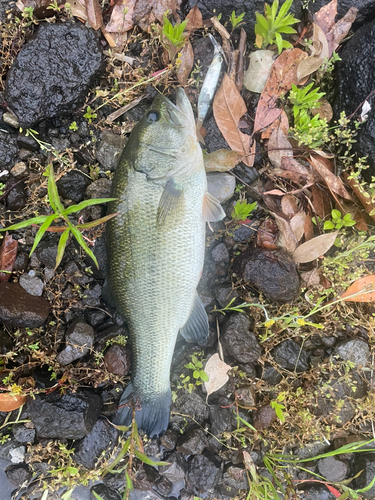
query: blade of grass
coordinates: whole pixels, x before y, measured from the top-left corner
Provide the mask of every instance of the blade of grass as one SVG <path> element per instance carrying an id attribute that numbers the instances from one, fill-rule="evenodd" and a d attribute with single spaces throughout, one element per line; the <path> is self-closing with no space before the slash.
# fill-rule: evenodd
<path id="1" fill-rule="evenodd" d="M 72 233 L 76 239 L 79 244 L 83 249 L 92 259 L 96 265 L 96 266 L 99 270 L 99 266 L 96 257 L 86 243 L 82 235 L 76 227 L 74 226 L 69 222 L 68 221 L 68 225 Z"/>
<path id="2" fill-rule="evenodd" d="M 100 204 L 102 204 L 117 200 L 117 198 L 106 198 L 100 199 L 92 199 L 86 200 L 76 205 L 73 205 L 69 207 L 61 212 L 61 215 L 69 215 L 69 214 L 77 212 L 89 206 Z"/>
<path id="3" fill-rule="evenodd" d="M 81 231 L 84 230 L 90 229 L 99 225 L 103 223 L 105 223 L 112 218 L 120 214 L 118 213 L 114 213 L 88 223 L 81 224 L 77 224 L 75 227 Z M 64 232 L 67 228 L 67 226 L 52 226 L 47 229 L 48 232 L 59 233 L 60 233 Z"/>
<path id="4" fill-rule="evenodd" d="M 29 255 L 31 256 L 35 249 L 38 244 L 46 231 L 46 230 L 52 223 L 56 217 L 56 213 L 48 217 L 39 229 L 35 237 L 33 245 L 31 251 Z"/>
<path id="5" fill-rule="evenodd" d="M 152 460 L 143 453 L 142 453 L 138 450 L 134 450 L 134 452 L 137 458 L 148 465 L 155 466 L 163 466 L 170 465 L 170 463 L 161 461 L 154 461 Z"/>
<path id="6" fill-rule="evenodd" d="M 55 212 L 61 214 L 64 210 L 64 208 L 60 201 L 60 200 L 54 176 L 53 167 L 50 163 L 46 169 L 45 175 L 49 176 L 48 177 L 48 191 L 49 201 L 52 208 Z"/>
<path id="7" fill-rule="evenodd" d="M 2 231 L 15 230 L 30 226 L 30 225 L 35 224 L 40 224 L 44 222 L 49 216 L 40 216 L 15 224 L 14 224 L 5 228 L 0 229 L 0 233 Z M 56 214 L 54 217 L 57 218 Z"/>
<path id="8" fill-rule="evenodd" d="M 104 477 L 107 473 L 112 471 L 122 459 L 126 454 L 130 445 L 130 436 L 126 441 L 120 452 L 108 468 L 106 468 L 102 476 Z"/>
<path id="9" fill-rule="evenodd" d="M 56 270 L 60 263 L 63 257 L 65 249 L 69 236 L 70 232 L 70 228 L 67 228 L 62 234 L 59 240 L 59 244 L 58 245 L 56 261 L 54 270 L 55 269 Z"/>

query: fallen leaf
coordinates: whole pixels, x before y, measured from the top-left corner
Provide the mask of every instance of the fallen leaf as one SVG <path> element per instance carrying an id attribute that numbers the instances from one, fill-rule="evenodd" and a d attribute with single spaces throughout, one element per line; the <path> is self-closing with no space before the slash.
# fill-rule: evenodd
<path id="1" fill-rule="evenodd" d="M 370 275 L 358 279 L 341 295 L 341 299 L 344 299 L 345 301 L 358 302 L 375 302 L 375 275 Z"/>
<path id="2" fill-rule="evenodd" d="M 321 119 L 326 119 L 328 123 L 330 122 L 333 117 L 333 112 L 332 107 L 328 101 L 323 97 L 319 99 L 320 106 L 312 109 L 311 111 L 314 116 L 318 114 Z M 332 158 L 333 156 L 332 154 L 324 156 L 324 154 L 320 154 L 321 152 L 317 153 L 324 157 L 328 158 Z"/>
<path id="3" fill-rule="evenodd" d="M 204 382 L 205 388 L 207 392 L 206 401 L 211 394 L 217 391 L 224 386 L 229 379 L 227 372 L 232 368 L 221 360 L 218 353 L 216 353 L 210 357 L 207 362 L 204 369 L 209 378 L 208 382 Z"/>
<path id="4" fill-rule="evenodd" d="M 267 50 L 257 50 L 250 54 L 248 69 L 244 73 L 244 79 L 243 84 L 247 90 L 257 93 L 261 93 L 265 86 L 273 64 L 274 60 L 273 58 L 275 54 L 273 51 Z"/>
<path id="5" fill-rule="evenodd" d="M 242 154 L 244 157 L 248 154 L 250 147 L 250 137 L 239 130 L 238 125 L 240 119 L 247 111 L 246 105 L 233 80 L 231 80 L 227 74 L 225 74 L 221 85 L 216 93 L 213 105 L 213 111 L 216 122 L 221 132 L 231 149 Z M 250 167 L 247 156 L 243 161 Z"/>
<path id="6" fill-rule="evenodd" d="M 72 0 L 70 1 L 69 1 L 71 8 L 72 15 L 84 21 L 88 20 L 86 8 L 84 4 L 78 0 Z"/>
<path id="7" fill-rule="evenodd" d="M 10 276 L 13 269 L 14 264 L 17 255 L 18 241 L 13 239 L 11 235 L 8 235 L 7 231 L 0 248 L 0 271 L 7 271 L 6 273 L 0 272 L 0 282 L 8 281 Z"/>
<path id="8" fill-rule="evenodd" d="M 309 240 L 313 239 L 314 235 L 314 227 L 313 223 L 311 219 L 311 215 L 309 213 L 309 216 L 306 216 L 305 221 L 304 233 L 305 241 L 309 241 Z"/>
<path id="9" fill-rule="evenodd" d="M 298 242 L 300 241 L 304 234 L 305 229 L 305 225 L 306 213 L 302 211 L 298 213 L 290 220 L 290 226 L 292 230 L 297 241 Z"/>
<path id="10" fill-rule="evenodd" d="M 315 23 L 322 29 L 324 33 L 328 33 L 335 23 L 335 18 L 337 14 L 337 0 L 333 0 L 326 5 L 325 5 L 316 13 L 315 18 Z"/>
<path id="11" fill-rule="evenodd" d="M 115 4 L 112 11 L 110 19 L 108 23 L 105 28 L 107 32 L 112 33 L 120 33 L 125 32 L 131 29 L 134 25 L 133 18 L 133 14 L 136 0 L 118 0 Z"/>
<path id="12" fill-rule="evenodd" d="M 241 154 L 234 151 L 224 149 L 220 149 L 213 152 L 204 154 L 204 163 L 206 172 L 210 172 L 214 171 L 219 172 L 225 172 L 233 168 L 240 162 L 242 158 Z"/>
<path id="13" fill-rule="evenodd" d="M 317 214 L 321 219 L 325 219 L 331 212 L 332 207 L 331 206 L 331 202 L 330 198 L 327 193 L 323 189 L 323 188 L 317 185 L 313 185 L 311 188 L 312 198 L 312 202 L 314 209 Z"/>
<path id="14" fill-rule="evenodd" d="M 194 55 L 192 46 L 189 40 L 187 40 L 184 45 L 181 51 L 181 56 L 178 58 L 182 61 L 177 71 L 177 76 L 179 83 L 183 86 L 185 86 L 187 80 L 190 74 L 193 67 L 194 59 Z"/>
<path id="15" fill-rule="evenodd" d="M 185 19 L 189 21 L 188 22 L 186 27 L 186 31 L 190 34 L 192 33 L 197 29 L 203 28 L 203 20 L 201 12 L 198 7 L 198 6 L 195 5 L 189 12 Z"/>
<path id="16" fill-rule="evenodd" d="M 176 21 L 180 19 L 177 13 L 177 11 L 180 7 L 182 0 L 137 0 L 134 8 L 133 19 L 134 23 L 138 25 L 143 31 L 149 32 L 151 24 L 157 20 L 161 23 L 163 23 L 163 16 L 168 10 L 171 11 Z"/>
<path id="17" fill-rule="evenodd" d="M 261 133 L 261 138 L 264 139 L 269 139 L 274 129 L 280 127 L 283 132 L 285 136 L 287 136 L 289 128 L 289 121 L 287 116 L 284 110 L 283 109 L 279 117 L 268 127 Z"/>
<path id="18" fill-rule="evenodd" d="M 295 215 L 297 214 L 299 209 L 298 208 L 297 200 L 294 195 L 287 194 L 286 193 L 281 200 L 281 208 L 283 213 L 290 219 Z"/>
<path id="19" fill-rule="evenodd" d="M 321 27 L 316 24 L 314 24 L 313 35 L 313 39 L 320 43 L 320 50 L 314 55 L 316 55 L 323 59 L 329 59 L 329 48 L 328 41 L 326 35 L 322 29 Z"/>
<path id="20" fill-rule="evenodd" d="M 27 396 L 16 395 L 12 395 L 8 393 L 1 393 L 0 396 L 0 411 L 3 412 L 9 412 L 15 410 L 19 408 L 26 402 Z"/>
<path id="21" fill-rule="evenodd" d="M 281 94 L 285 94 L 290 90 L 293 83 L 298 84 L 297 73 L 297 69 L 301 60 L 307 57 L 307 53 L 297 48 L 284 50 L 273 64 L 265 87 L 261 95 L 259 100 L 255 117 L 253 134 L 254 134 L 270 125 L 276 119 L 281 115 L 281 109 L 276 108 L 276 103 Z"/>
<path id="22" fill-rule="evenodd" d="M 297 74 L 298 82 L 300 82 L 305 77 L 310 75 L 319 69 L 319 67 L 323 64 L 324 60 L 321 57 L 315 56 L 311 57 L 309 57 L 302 60 L 299 64 L 297 70 Z"/>
<path id="23" fill-rule="evenodd" d="M 257 247 L 262 247 L 268 249 L 278 249 L 276 242 L 279 232 L 278 227 L 274 219 L 268 218 L 262 222 L 258 229 L 257 236 Z"/>
<path id="24" fill-rule="evenodd" d="M 244 78 L 244 59 L 246 51 L 246 46 L 247 36 L 245 30 L 241 27 L 240 34 L 240 39 L 238 45 L 238 57 L 236 65 L 235 83 L 238 90 L 241 91 L 243 86 Z"/>
<path id="25" fill-rule="evenodd" d="M 280 216 L 275 213 L 271 213 L 275 218 L 276 223 L 278 227 L 279 231 L 277 242 L 278 247 L 282 249 L 291 254 L 294 252 L 297 247 L 298 243 L 296 239 L 293 231 L 290 225 L 289 221 Z"/>
<path id="26" fill-rule="evenodd" d="M 348 11 L 330 30 L 327 34 L 327 37 L 329 49 L 329 56 L 330 58 L 334 50 L 335 51 L 342 41 L 347 35 L 352 25 L 356 18 L 358 12 L 357 8 L 352 6 Z"/>
<path id="27" fill-rule="evenodd" d="M 306 286 L 316 286 L 320 285 L 320 273 L 318 268 L 314 268 L 313 270 L 305 272 L 300 273 L 300 276 L 302 280 Z"/>
<path id="28" fill-rule="evenodd" d="M 277 175 L 292 180 L 303 185 L 306 181 L 310 183 L 314 183 L 320 179 L 320 177 L 314 169 L 309 166 L 305 166 L 293 157 L 287 157 L 283 156 L 281 163 L 281 169 L 273 172 Z"/>
<path id="29" fill-rule="evenodd" d="M 101 8 L 98 0 L 85 0 L 85 4 L 87 13 L 88 21 L 90 25 L 94 30 L 98 30 L 103 24 L 103 20 Z"/>
<path id="30" fill-rule="evenodd" d="M 111 33 L 107 32 L 104 26 L 102 26 L 101 29 L 103 35 L 106 39 L 110 47 L 113 48 L 117 47 L 117 43 L 115 39 L 112 35 Z"/>
<path id="31" fill-rule="evenodd" d="M 245 469 L 254 474 L 254 477 L 257 477 L 255 476 L 256 472 L 256 468 L 251 456 L 246 450 L 242 450 L 243 457 L 243 461 L 245 468 Z"/>
<path id="32" fill-rule="evenodd" d="M 289 141 L 283 132 L 280 127 L 275 129 L 272 133 L 268 143 L 268 157 L 271 162 L 275 167 L 280 168 L 283 157 L 292 157 L 293 155 L 292 147 Z"/>
<path id="33" fill-rule="evenodd" d="M 295 250 L 293 254 L 293 258 L 296 263 L 305 263 L 310 262 L 324 255 L 333 245 L 337 236 L 338 232 L 332 232 L 334 233 L 329 233 L 318 236 L 306 242 L 301 245 Z"/>
<path id="34" fill-rule="evenodd" d="M 375 222 L 375 207 L 372 202 L 370 194 L 363 188 L 357 179 L 350 178 L 348 174 L 344 173 L 344 177 L 346 181 L 349 185 L 361 203 L 365 210 Z"/>
<path id="35" fill-rule="evenodd" d="M 324 162 L 324 159 L 316 157 L 317 156 L 310 155 L 311 162 L 314 167 L 324 180 L 329 190 L 348 200 L 352 200 L 351 196 L 347 191 L 342 182 L 340 178 L 333 174 L 327 167 Z"/>

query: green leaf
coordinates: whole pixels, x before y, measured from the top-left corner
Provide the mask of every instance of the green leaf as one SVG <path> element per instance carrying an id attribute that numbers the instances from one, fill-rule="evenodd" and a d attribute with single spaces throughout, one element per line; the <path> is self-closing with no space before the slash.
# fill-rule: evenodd
<path id="1" fill-rule="evenodd" d="M 278 32 L 281 33 L 289 34 L 293 34 L 297 32 L 294 28 L 292 28 L 289 26 L 284 26 L 286 27 L 282 27 L 278 28 Z"/>
<path id="2" fill-rule="evenodd" d="M 130 437 L 129 437 L 123 446 L 120 452 L 114 460 L 107 469 L 105 469 L 103 476 L 108 472 L 109 472 L 114 469 L 126 454 L 130 445 Z M 129 430 L 129 427 L 123 426 L 114 426 L 121 431 L 120 427 L 126 427 L 126 430 Z"/>
<path id="3" fill-rule="evenodd" d="M 279 0 L 274 0 L 272 5 L 271 10 L 272 20 L 275 20 L 279 4 Z"/>
<path id="4" fill-rule="evenodd" d="M 102 497 L 93 490 L 91 488 L 91 491 L 96 499 L 97 500 L 104 500 Z"/>
<path id="5" fill-rule="evenodd" d="M 138 450 L 134 450 L 134 452 L 137 458 L 148 465 L 155 466 L 163 466 L 170 465 L 170 463 L 168 462 L 158 461 L 154 461 L 152 460 L 143 453 Z"/>
<path id="6" fill-rule="evenodd" d="M 73 467 L 67 467 L 67 469 L 66 469 L 69 474 L 75 476 L 73 475 L 77 475 L 79 471 L 78 470 L 77 468 Z"/>
<path id="7" fill-rule="evenodd" d="M 264 33 L 264 35 L 266 34 L 269 28 L 268 23 L 264 16 L 263 15 L 256 12 L 256 20 L 258 24 L 262 27 L 264 31 L 261 33 L 257 33 L 261 35 Z"/>
<path id="8" fill-rule="evenodd" d="M 100 204 L 103 204 L 108 202 L 115 201 L 118 199 L 116 198 L 104 198 L 102 199 L 98 198 L 96 199 L 92 199 L 86 200 L 76 205 L 73 205 L 69 207 L 61 212 L 61 215 L 69 215 L 69 214 L 77 212 L 89 206 Z"/>
<path id="9" fill-rule="evenodd" d="M 323 228 L 325 230 L 330 230 L 335 228 L 335 226 L 332 221 L 325 221 Z"/>
<path id="10" fill-rule="evenodd" d="M 291 7 L 293 0 L 286 0 L 281 6 L 277 17 L 276 20 L 276 22 L 278 22 L 283 19 Z"/>
<path id="11" fill-rule="evenodd" d="M 64 208 L 60 201 L 58 193 L 57 187 L 54 176 L 53 167 L 50 163 L 46 169 L 46 173 L 48 177 L 48 190 L 49 202 L 53 210 L 57 213 L 62 213 L 64 210 Z"/>
<path id="12" fill-rule="evenodd" d="M 133 483 L 129 475 L 127 470 L 125 470 L 126 486 L 126 490 L 131 491 L 133 490 Z"/>
<path id="13" fill-rule="evenodd" d="M 276 46 L 277 44 L 279 55 L 282 51 L 283 45 L 283 41 L 281 35 L 277 32 L 276 31 L 275 36 Z"/>
<path id="14" fill-rule="evenodd" d="M 195 364 L 195 368 L 198 369 L 202 368 L 202 366 L 203 366 L 201 361 L 197 361 Z"/>
<path id="15" fill-rule="evenodd" d="M 83 249 L 92 259 L 97 267 L 98 268 L 99 268 L 97 260 L 95 256 L 91 250 L 86 243 L 82 235 L 76 227 L 74 226 L 69 222 L 68 221 L 68 225 L 71 231 L 79 244 Z"/>
<path id="16" fill-rule="evenodd" d="M 209 381 L 209 377 L 205 371 L 203 370 L 202 370 L 199 372 L 201 380 L 205 382 L 208 382 Z"/>
<path id="17" fill-rule="evenodd" d="M 20 222 L 21 223 L 14 224 L 5 228 L 0 229 L 0 231 L 4 231 L 15 230 L 30 226 L 30 225 L 35 224 L 40 224 L 44 222 L 49 216 L 40 216 L 38 217 L 32 218 L 28 220 Z M 56 214 L 53 218 L 57 218 Z"/>
<path id="18" fill-rule="evenodd" d="M 193 378 L 195 379 L 199 379 L 200 377 L 200 375 L 199 370 L 194 370 L 193 374 Z"/>
<path id="19" fill-rule="evenodd" d="M 67 228 L 62 234 L 59 240 L 59 244 L 58 245 L 56 261 L 55 266 L 55 270 L 56 270 L 60 263 L 63 257 L 66 246 L 70 232 L 70 228 Z"/>
<path id="20" fill-rule="evenodd" d="M 105 223 L 111 219 L 112 218 L 118 215 L 118 213 L 113 213 L 115 214 L 110 214 L 106 216 L 87 223 L 82 224 L 78 224 L 76 227 L 80 230 L 84 230 L 92 228 L 104 223 Z"/>
<path id="21" fill-rule="evenodd" d="M 29 256 L 31 256 L 37 246 L 38 245 L 46 230 L 52 223 L 56 217 L 56 213 L 52 215 L 47 217 L 47 218 L 41 226 L 38 231 L 35 237 L 33 245 L 30 253 Z"/>
<path id="22" fill-rule="evenodd" d="M 195 365 L 191 362 L 187 363 L 189 364 L 184 365 L 185 367 L 186 368 L 195 370 L 193 369 L 195 369 Z"/>

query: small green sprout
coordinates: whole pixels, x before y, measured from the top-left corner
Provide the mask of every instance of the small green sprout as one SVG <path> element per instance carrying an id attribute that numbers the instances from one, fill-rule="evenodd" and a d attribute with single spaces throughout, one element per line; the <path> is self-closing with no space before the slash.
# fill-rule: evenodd
<path id="1" fill-rule="evenodd" d="M 281 403 L 285 398 L 285 393 L 281 392 L 276 399 L 276 400 L 271 401 L 270 405 L 275 411 L 277 417 L 282 423 L 285 422 L 285 413 L 282 411 L 285 410 L 285 406 Z"/>
<path id="2" fill-rule="evenodd" d="M 174 64 L 176 56 L 185 43 L 187 35 L 183 33 L 187 25 L 188 20 L 178 23 L 173 26 L 167 17 L 169 10 L 163 15 L 163 26 L 161 30 L 161 41 L 165 48 L 168 52 L 171 63 Z"/>
<path id="3" fill-rule="evenodd" d="M 232 11 L 230 18 L 230 20 L 232 27 L 232 32 L 238 27 L 244 24 L 243 19 L 245 15 L 245 13 L 243 13 L 238 16 L 235 15 L 235 11 Z"/>
<path id="4" fill-rule="evenodd" d="M 34 8 L 32 7 L 25 7 L 23 11 L 22 15 L 25 20 L 28 20 L 33 21 L 34 13 Z"/>
<path id="5" fill-rule="evenodd" d="M 69 127 L 69 129 L 73 131 L 77 131 L 78 129 L 77 123 L 74 120 Z"/>
<path id="6" fill-rule="evenodd" d="M 240 220 L 245 221 L 249 216 L 253 210 L 257 208 L 257 202 L 252 203 L 248 204 L 246 200 L 240 201 L 242 200 L 237 200 L 236 204 L 231 214 L 231 217 L 235 220 Z"/>
<path id="7" fill-rule="evenodd" d="M 190 362 L 184 367 L 193 370 L 193 378 L 197 380 L 199 380 L 199 379 L 204 382 L 208 382 L 209 378 L 205 371 L 201 368 L 203 368 L 203 364 L 202 363 L 194 353 L 191 357 L 191 362 Z"/>
<path id="8" fill-rule="evenodd" d="M 319 99 L 326 94 L 323 92 L 319 92 L 319 87 L 312 90 L 311 89 L 314 84 L 313 82 L 306 86 L 307 87 L 299 88 L 294 84 L 292 84 L 292 88 L 289 95 L 289 100 L 293 106 L 293 110 L 294 118 L 296 119 L 302 110 L 306 110 L 310 111 L 314 108 L 320 107 Z"/>
<path id="9" fill-rule="evenodd" d="M 55 228 L 57 227 L 53 226 L 54 232 L 62 232 L 58 246 L 55 270 L 62 260 L 68 239 L 71 234 L 75 237 L 78 243 L 82 248 L 92 259 L 98 268 L 98 263 L 96 258 L 92 251 L 88 246 L 80 231 L 91 228 L 106 222 L 116 214 L 110 215 L 89 223 L 74 225 L 69 220 L 69 215 L 80 211 L 88 206 L 110 202 L 115 200 L 114 198 L 94 199 L 86 200 L 76 205 L 73 205 L 65 209 L 61 203 L 58 192 L 52 165 L 50 164 L 43 175 L 48 176 L 48 195 L 49 203 L 54 212 L 52 215 L 35 217 L 10 226 L 6 228 L 0 229 L 0 231 L 5 231 L 21 229 L 36 224 L 41 225 L 35 237 L 34 243 L 31 250 L 30 255 L 34 252 L 42 237 L 56 219 L 63 219 L 68 226 Z"/>
<path id="10" fill-rule="evenodd" d="M 330 230 L 334 229 L 338 230 L 344 227 L 351 227 L 355 225 L 356 221 L 352 219 L 352 217 L 350 213 L 348 213 L 342 217 L 341 211 L 334 209 L 331 211 L 332 220 L 328 220 L 324 222 L 323 230 Z"/>
<path id="11" fill-rule="evenodd" d="M 92 120 L 97 118 L 97 114 L 94 111 L 89 105 L 86 110 L 86 113 L 82 116 L 87 119 L 90 124 L 92 123 Z"/>
<path id="12" fill-rule="evenodd" d="M 299 21 L 291 14 L 287 14 L 294 0 L 286 0 L 281 7 L 278 14 L 279 0 L 275 0 L 270 8 L 269 4 L 265 4 L 265 16 L 256 12 L 256 19 L 257 21 L 255 25 L 256 45 L 259 48 L 266 48 L 270 45 L 277 44 L 279 55 L 283 48 L 292 48 L 292 44 L 284 40 L 283 41 L 281 34 L 292 34 L 297 32 L 290 26 Z"/>

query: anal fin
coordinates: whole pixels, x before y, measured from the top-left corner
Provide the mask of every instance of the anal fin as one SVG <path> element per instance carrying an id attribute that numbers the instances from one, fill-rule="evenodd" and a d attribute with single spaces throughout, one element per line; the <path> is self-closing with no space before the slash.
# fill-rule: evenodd
<path id="1" fill-rule="evenodd" d="M 219 201 L 213 196 L 210 193 L 206 192 L 204 196 L 203 205 L 203 215 L 206 221 L 210 222 L 214 222 L 222 220 L 226 215 Z"/>
<path id="2" fill-rule="evenodd" d="M 185 324 L 180 330 L 180 333 L 185 340 L 190 343 L 195 343 L 199 345 L 205 346 L 209 337 L 209 327 L 207 314 L 205 310 L 204 306 L 197 293 L 196 295 L 194 305 L 189 318 Z"/>

